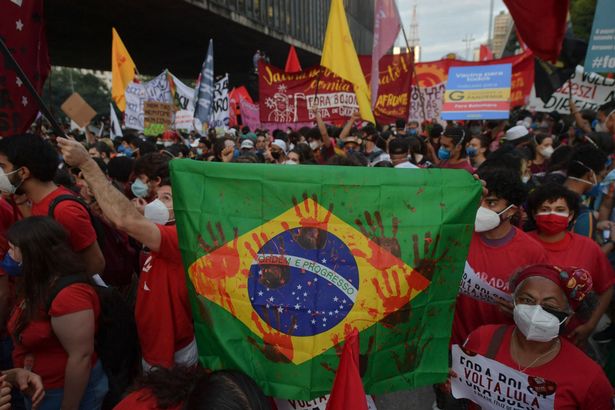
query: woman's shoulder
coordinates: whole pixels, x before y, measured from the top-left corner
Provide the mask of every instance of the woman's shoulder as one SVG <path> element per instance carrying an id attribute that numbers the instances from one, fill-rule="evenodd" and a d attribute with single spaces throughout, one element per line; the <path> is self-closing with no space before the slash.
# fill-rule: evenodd
<path id="1" fill-rule="evenodd" d="M 49 312 L 49 316 L 61 316 L 67 314 L 90 309 L 99 310 L 100 303 L 99 298 L 93 286 L 87 283 L 73 283 L 60 290 L 52 301 Z"/>

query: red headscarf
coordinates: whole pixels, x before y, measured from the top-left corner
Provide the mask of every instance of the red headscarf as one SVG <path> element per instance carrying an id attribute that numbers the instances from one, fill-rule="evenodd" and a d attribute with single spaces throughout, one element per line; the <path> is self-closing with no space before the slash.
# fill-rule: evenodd
<path id="1" fill-rule="evenodd" d="M 572 309 L 575 311 L 587 295 L 592 289 L 593 283 L 589 272 L 584 269 L 575 267 L 560 267 L 553 265 L 530 265 L 522 269 L 511 284 L 513 289 L 526 279 L 530 277 L 543 277 L 549 279 L 561 288 L 566 296 Z"/>

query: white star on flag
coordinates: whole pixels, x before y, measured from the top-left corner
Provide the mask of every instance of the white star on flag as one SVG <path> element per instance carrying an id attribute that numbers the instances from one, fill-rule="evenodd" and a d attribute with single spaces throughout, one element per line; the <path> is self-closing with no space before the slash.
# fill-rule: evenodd
<path id="1" fill-rule="evenodd" d="M 263 296 L 263 292 L 261 291 L 259 291 L 258 294 L 259 296 Z"/>
<path id="2" fill-rule="evenodd" d="M 301 290 L 302 288 L 301 284 L 300 286 L 299 284 L 297 287 L 298 290 Z"/>
<path id="3" fill-rule="evenodd" d="M 281 307 L 277 307 L 279 308 L 277 309 L 279 313 L 283 313 L 284 310 L 283 307 L 279 306 Z"/>
<path id="4" fill-rule="evenodd" d="M 296 310 L 300 309 L 300 305 L 299 304 L 295 304 L 297 305 L 294 305 L 294 307 Z"/>
<path id="5" fill-rule="evenodd" d="M 22 80 L 18 77 L 16 77 L 16 85 L 19 87 L 21 87 L 23 83 Z"/>
<path id="6" fill-rule="evenodd" d="M 311 321 L 312 324 L 315 324 L 316 322 L 313 318 Z"/>
<path id="7" fill-rule="evenodd" d="M 322 259 L 322 262 L 323 264 L 327 262 L 327 260 L 326 259 Z"/>
<path id="8" fill-rule="evenodd" d="M 333 299 L 334 302 L 337 302 L 339 300 L 337 296 L 336 295 Z"/>
<path id="9" fill-rule="evenodd" d="M 269 300 L 271 302 L 275 301 L 274 300 L 274 297 L 270 297 Z"/>
<path id="10" fill-rule="evenodd" d="M 24 107 L 28 105 L 28 101 L 27 97 L 23 96 L 22 95 L 21 103 Z"/>
<path id="11" fill-rule="evenodd" d="M 23 21 L 22 23 L 21 19 L 16 21 L 16 28 L 18 31 L 22 31 L 24 26 Z"/>

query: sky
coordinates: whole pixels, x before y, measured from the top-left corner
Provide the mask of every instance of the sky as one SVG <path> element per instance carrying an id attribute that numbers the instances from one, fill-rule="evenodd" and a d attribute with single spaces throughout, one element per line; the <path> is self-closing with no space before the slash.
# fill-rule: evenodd
<path id="1" fill-rule="evenodd" d="M 417 4 L 417 12 L 420 43 L 422 47 L 421 61 L 427 61 L 438 60 L 450 52 L 454 52 L 465 58 L 466 52 L 466 45 L 462 40 L 468 34 L 476 40 L 472 43 L 472 49 L 485 42 L 488 37 L 489 12 L 490 0 L 396 0 L 407 35 L 410 36 L 410 28 L 413 5 Z M 502 0 L 494 0 L 494 16 L 502 10 L 507 10 Z"/>

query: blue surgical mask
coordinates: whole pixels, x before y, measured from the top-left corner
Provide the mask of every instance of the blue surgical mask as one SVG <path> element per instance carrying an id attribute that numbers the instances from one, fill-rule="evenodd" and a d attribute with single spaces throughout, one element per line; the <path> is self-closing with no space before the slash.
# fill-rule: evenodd
<path id="1" fill-rule="evenodd" d="M 136 197 L 143 198 L 147 197 L 148 193 L 149 193 L 149 189 L 148 185 L 144 183 L 141 179 L 137 178 L 133 183 L 131 186 L 131 190 L 132 192 Z"/>
<path id="2" fill-rule="evenodd" d="M 408 130 L 408 134 L 412 136 L 418 135 L 417 134 L 417 129 L 415 128 L 411 128 Z"/>
<path id="3" fill-rule="evenodd" d="M 16 262 L 10 255 L 7 251 L 4 258 L 0 263 L 0 267 L 10 276 L 14 277 L 23 275 L 21 268 L 21 263 Z"/>
<path id="4" fill-rule="evenodd" d="M 133 151 L 130 147 L 126 147 L 126 146 L 121 145 L 118 147 L 118 151 L 128 157 L 130 157 L 133 155 Z"/>
<path id="5" fill-rule="evenodd" d="M 466 152 L 469 157 L 474 157 L 477 155 L 478 151 L 475 147 L 469 146 L 467 147 L 466 148 Z"/>
<path id="6" fill-rule="evenodd" d="M 438 158 L 441 160 L 449 160 L 451 156 L 451 151 L 442 146 L 441 146 L 438 151 Z"/>

